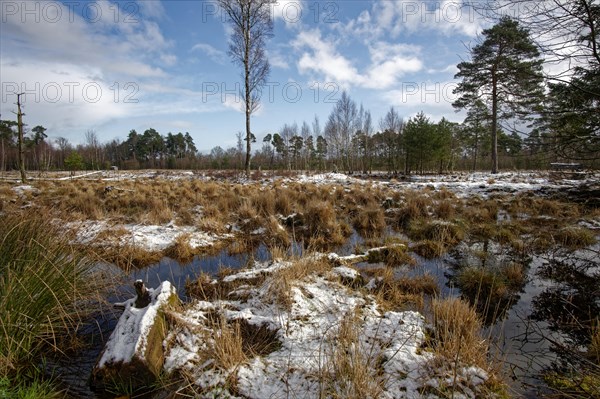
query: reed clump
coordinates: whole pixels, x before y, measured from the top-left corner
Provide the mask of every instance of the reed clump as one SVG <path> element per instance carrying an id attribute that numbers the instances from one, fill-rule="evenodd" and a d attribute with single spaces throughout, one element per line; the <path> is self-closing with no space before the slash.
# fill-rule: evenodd
<path id="1" fill-rule="evenodd" d="M 85 322 L 87 315 L 100 309 L 100 294 L 103 284 L 94 277 L 93 269 L 94 263 L 85 253 L 73 247 L 65 236 L 46 220 L 39 218 L 32 214 L 26 216 L 9 214 L 3 216 L 3 221 L 0 225 L 0 332 L 0 379 L 5 378 L 18 385 L 18 376 L 22 370 L 30 370 L 48 351 L 58 353 L 66 352 L 69 342 L 75 342 L 74 336 Z"/>

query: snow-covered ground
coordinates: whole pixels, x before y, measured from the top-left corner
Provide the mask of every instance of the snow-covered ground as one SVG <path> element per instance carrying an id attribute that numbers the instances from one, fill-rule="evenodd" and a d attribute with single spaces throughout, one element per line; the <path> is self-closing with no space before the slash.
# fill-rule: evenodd
<path id="1" fill-rule="evenodd" d="M 368 291 L 348 288 L 340 283 L 340 277 L 350 278 L 357 273 L 348 267 L 338 267 L 321 276 L 310 275 L 303 279 L 291 282 L 291 304 L 289 308 L 276 302 L 270 294 L 270 289 L 278 280 L 267 278 L 260 286 L 243 285 L 235 291 L 237 297 L 243 296 L 246 300 L 216 300 L 212 302 L 198 301 L 192 303 L 182 315 L 184 327 L 172 332 L 167 341 L 174 343 L 167 355 L 165 366 L 166 371 L 184 370 L 198 390 L 206 397 L 223 394 L 223 388 L 232 377 L 238 393 L 245 398 L 291 398 L 347 397 L 351 388 L 350 374 L 344 375 L 337 367 L 345 352 L 350 362 L 361 362 L 353 367 L 366 370 L 372 398 L 434 398 L 433 391 L 454 385 L 457 398 L 474 397 L 488 377 L 485 371 L 472 365 L 462 365 L 458 367 L 456 380 L 449 369 L 435 365 L 433 353 L 421 348 L 425 335 L 425 321 L 419 313 L 411 311 L 399 312 L 381 310 Z M 213 359 L 207 360 L 200 355 L 211 351 L 215 334 L 219 334 L 210 321 L 216 311 L 230 321 L 242 319 L 256 327 L 265 326 L 275 333 L 279 343 L 276 350 L 266 355 L 251 357 L 248 361 L 224 371 Z M 245 281 L 258 275 L 273 274 L 290 266 L 290 262 L 276 262 L 271 264 L 257 264 L 254 269 L 227 276 L 228 283 L 239 279 Z M 350 343 L 340 341 L 341 328 L 349 319 L 356 338 Z"/>
<path id="2" fill-rule="evenodd" d="M 196 249 L 210 247 L 221 241 L 232 238 L 232 234 L 216 234 L 200 231 L 192 226 L 179 226 L 173 222 L 163 225 L 117 224 L 106 221 L 88 221 L 71 222 L 66 224 L 67 229 L 76 231 L 76 242 L 83 244 L 112 246 L 121 246 L 128 245 L 142 248 L 150 252 L 163 251 L 175 243 L 179 236 L 186 236 L 191 248 Z M 102 234 L 106 232 L 114 232 L 111 234 Z"/>

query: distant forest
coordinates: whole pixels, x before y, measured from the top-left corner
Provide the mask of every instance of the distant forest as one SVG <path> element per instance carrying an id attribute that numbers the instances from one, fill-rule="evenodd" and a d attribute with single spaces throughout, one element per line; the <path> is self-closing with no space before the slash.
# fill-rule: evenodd
<path id="1" fill-rule="evenodd" d="M 322 129 L 318 118 L 301 124 L 285 124 L 279 131 L 253 142 L 252 168 L 266 170 L 303 170 L 353 172 L 387 171 L 394 173 L 443 173 L 459 170 L 490 170 L 490 136 L 485 127 L 469 123 L 454 123 L 446 120 L 432 121 L 422 113 L 404 121 L 393 107 L 378 124 L 379 128 L 375 131 L 369 112 L 357 106 L 344 92 Z M 65 139 L 48 140 L 44 126 L 34 126 L 24 138 L 26 170 L 33 171 L 68 170 L 94 170 L 109 169 L 113 166 L 123 169 L 244 169 L 245 142 L 241 133 L 237 134 L 237 145 L 229 148 L 215 147 L 207 153 L 198 152 L 190 133 L 168 133 L 164 135 L 152 128 L 139 133 L 132 129 L 123 141 L 116 139 L 109 142 L 101 143 L 96 132 L 91 130 L 84 133 L 84 144 L 74 146 Z M 515 132 L 508 134 L 501 130 L 498 137 L 499 169 L 546 169 L 552 161 L 572 161 L 554 150 L 552 139 L 534 130 L 524 138 Z M 18 170 L 18 155 L 15 122 L 2 120 L 0 124 L 0 171 Z M 345 123 L 354 126 L 353 134 L 346 141 L 342 132 Z M 578 160 L 587 166 L 597 168 L 600 164 L 597 158 Z M 352 110 L 349 122 L 337 117 L 348 107 Z"/>

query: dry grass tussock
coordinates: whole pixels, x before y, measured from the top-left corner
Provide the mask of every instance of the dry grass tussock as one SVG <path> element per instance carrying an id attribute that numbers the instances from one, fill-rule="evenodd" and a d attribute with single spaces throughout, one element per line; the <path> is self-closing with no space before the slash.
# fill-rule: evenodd
<path id="1" fill-rule="evenodd" d="M 171 258 L 176 260 L 181 263 L 187 263 L 191 261 L 198 252 L 191 246 L 190 241 L 190 234 L 180 234 L 175 240 L 175 242 L 164 251 L 164 255 Z"/>
<path id="2" fill-rule="evenodd" d="M 108 246 L 96 249 L 97 257 L 101 260 L 115 264 L 126 272 L 127 272 L 133 269 L 139 269 L 155 263 L 159 262 L 163 255 L 162 251 L 149 251 L 146 249 L 137 245 L 123 244 L 125 245 L 118 245 Z"/>
<path id="3" fill-rule="evenodd" d="M 416 253 L 426 258 L 432 258 L 441 256 L 449 249 L 455 246 L 463 240 L 465 233 L 462 227 L 456 223 L 439 220 L 435 220 L 423 223 L 414 224 L 409 231 L 409 237 L 416 240 L 421 240 L 412 248 Z"/>
<path id="4" fill-rule="evenodd" d="M 186 294 L 190 297 L 204 301 L 211 301 L 231 299 L 231 293 L 241 286 L 258 286 L 264 283 L 267 275 L 259 274 L 254 278 L 235 279 L 231 281 L 225 281 L 225 277 L 232 275 L 239 271 L 229 268 L 221 268 L 215 278 L 205 273 L 201 273 L 198 277 L 192 280 L 187 278 L 185 285 Z"/>
<path id="5" fill-rule="evenodd" d="M 414 222 L 430 216 L 430 209 L 433 204 L 433 200 L 429 196 L 417 191 L 410 190 L 405 193 L 403 198 L 400 202 L 401 204 L 396 213 L 395 220 L 395 225 L 400 228 L 408 229 L 411 225 Z"/>
<path id="6" fill-rule="evenodd" d="M 482 323 L 475 310 L 467 303 L 458 298 L 447 298 L 445 299 L 433 299 L 432 304 L 433 326 L 432 348 L 440 362 L 453 362 L 457 368 L 458 364 L 465 365 L 476 365 L 484 369 L 490 369 L 487 358 L 488 346 L 487 342 L 481 335 Z"/>
<path id="7" fill-rule="evenodd" d="M 416 265 L 416 261 L 410 254 L 408 250 L 408 245 L 405 243 L 396 243 L 392 242 L 388 245 L 380 249 L 373 249 L 368 252 L 367 261 L 370 263 L 378 263 L 382 262 L 389 267 L 397 267 L 405 265 L 413 266 Z"/>
<path id="8" fill-rule="evenodd" d="M 210 351 L 218 366 L 225 370 L 232 370 L 237 368 L 244 363 L 248 361 L 248 357 L 243 349 L 243 338 L 241 332 L 241 326 L 237 323 L 229 324 L 224 317 L 220 316 L 213 322 L 212 329 Z"/>
<path id="9" fill-rule="evenodd" d="M 380 237 L 383 235 L 386 225 L 384 213 L 382 207 L 378 205 L 369 205 L 371 206 L 356 208 L 355 214 L 352 220 L 352 223 L 354 227 L 362 236 L 367 238 Z"/>
<path id="10" fill-rule="evenodd" d="M 582 249 L 592 245 L 596 243 L 596 235 L 591 231 L 585 228 L 576 226 L 567 226 L 557 231 L 554 235 L 554 240 L 562 246 L 571 250 Z"/>
<path id="11" fill-rule="evenodd" d="M 463 217 L 470 223 L 483 224 L 496 222 L 499 209 L 499 205 L 497 201 L 488 199 L 489 200 L 483 200 L 478 197 L 470 198 L 466 200 L 465 208 L 463 210 Z"/>
<path id="12" fill-rule="evenodd" d="M 414 308 L 422 309 L 424 304 L 424 297 L 434 295 L 438 293 L 439 289 L 434 277 L 428 274 L 413 277 L 403 276 L 397 276 L 396 272 L 390 268 L 365 269 L 365 275 L 375 279 L 375 283 L 372 292 L 375 296 L 377 303 L 385 310 L 399 311 Z"/>
<path id="13" fill-rule="evenodd" d="M 325 257 L 309 256 L 299 258 L 291 259 L 288 266 L 277 271 L 269 281 L 268 291 L 265 299 L 272 302 L 280 305 L 290 311 L 293 303 L 292 294 L 292 287 L 297 284 L 305 278 L 309 276 L 323 276 L 331 269 L 331 265 Z"/>
<path id="14" fill-rule="evenodd" d="M 360 343 L 359 337 L 362 333 L 362 322 L 358 312 L 352 312 L 345 315 L 341 321 L 335 335 L 335 339 L 330 340 L 331 346 L 327 351 L 327 366 L 321 372 L 322 388 L 320 393 L 327 397 L 357 399 L 380 397 L 383 393 L 382 380 L 378 366 L 385 360 L 379 352 Z"/>
<path id="15" fill-rule="evenodd" d="M 316 201 L 307 206 L 304 216 L 306 229 L 303 233 L 309 248 L 320 249 L 327 248 L 332 245 L 340 245 L 344 243 L 346 239 L 350 234 L 351 230 L 347 223 L 342 219 L 338 218 L 336 211 L 330 202 L 320 201 Z"/>
<path id="16" fill-rule="evenodd" d="M 473 305 L 485 315 L 486 321 L 492 321 L 498 312 L 503 313 L 515 294 L 519 292 L 525 283 L 527 276 L 523 265 L 515 262 L 511 262 L 494 268 L 489 267 L 485 268 L 473 266 L 462 267 L 457 274 L 456 282 L 462 293 L 469 301 Z"/>

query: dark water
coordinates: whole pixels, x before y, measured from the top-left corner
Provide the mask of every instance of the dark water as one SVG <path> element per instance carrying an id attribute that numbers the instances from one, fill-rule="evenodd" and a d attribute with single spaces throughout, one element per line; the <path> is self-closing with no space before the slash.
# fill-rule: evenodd
<path id="1" fill-rule="evenodd" d="M 491 344 L 492 356 L 504 364 L 503 372 L 509 385 L 511 397 L 537 398 L 544 394 L 552 393 L 542 379 L 542 373 L 549 370 L 565 370 L 565 362 L 576 374 L 579 366 L 573 358 L 572 347 L 589 344 L 590 328 L 572 320 L 587 321 L 600 315 L 600 245 L 588 249 L 572 252 L 556 250 L 519 259 L 525 264 L 526 276 L 523 285 L 514 292 L 508 301 L 503 302 L 496 308 L 486 309 L 487 313 L 481 315 L 486 324 L 482 334 Z M 437 281 L 441 297 L 457 297 L 464 296 L 455 278 L 457 270 L 456 265 L 466 260 L 456 252 L 434 259 L 425 259 L 416 254 L 411 254 L 417 261 L 417 266 L 399 270 L 399 274 L 411 276 L 431 275 Z M 488 268 L 514 259 L 510 251 L 501 251 L 486 258 Z M 362 262 L 359 267 L 373 267 Z M 468 251 L 463 247 L 461 252 Z"/>
<path id="2" fill-rule="evenodd" d="M 490 341 L 493 355 L 504 363 L 503 371 L 511 390 L 511 396 L 529 398 L 536 398 L 551 392 L 540 375 L 547 370 L 568 370 L 578 373 L 579 365 L 574 357 L 574 348 L 588 345 L 591 334 L 589 321 L 600 315 L 600 245 L 588 249 L 572 252 L 556 250 L 526 258 L 527 277 L 508 302 L 502 303 L 500 310 L 489 310 L 493 315 L 482 333 Z M 457 259 L 451 255 L 431 261 L 414 256 L 419 260 L 417 270 L 410 272 L 417 275 L 427 273 L 435 277 L 441 290 L 441 296 L 462 296 L 460 287 L 456 285 L 454 276 Z M 497 261 L 506 261 L 507 253 L 499 254 Z"/>
<path id="3" fill-rule="evenodd" d="M 166 257 L 159 262 L 142 269 L 134 270 L 128 274 L 112 264 L 104 264 L 98 265 L 105 277 L 118 282 L 114 290 L 108 295 L 107 303 L 117 303 L 136 296 L 132 283 L 139 279 L 143 280 L 148 287 L 156 287 L 163 281 L 170 281 L 176 288 L 180 299 L 187 301 L 185 286 L 186 280 L 195 278 L 201 273 L 216 275 L 219 270 L 224 267 L 238 269 L 250 265 L 252 261 L 261 262 L 270 260 L 270 253 L 266 245 L 260 244 L 248 253 L 238 254 L 231 254 L 227 248 L 214 255 L 195 256 L 190 263 L 182 263 Z M 96 394 L 89 388 L 89 376 L 110 334 L 115 328 L 122 311 L 108 305 L 101 314 L 97 314 L 93 321 L 81 331 L 81 335 L 86 344 L 85 348 L 67 360 L 61 359 L 55 361 L 49 360 L 45 367 L 66 387 L 69 394 L 75 398 L 100 398 L 113 396 Z M 361 244 L 364 240 L 354 231 L 345 244 L 334 250 L 341 255 L 351 254 L 356 245 Z M 290 254 L 301 255 L 303 251 L 302 243 L 293 243 L 289 250 Z"/>
<path id="4" fill-rule="evenodd" d="M 138 279 L 142 279 L 148 287 L 157 287 L 162 281 L 169 280 L 176 288 L 181 300 L 187 300 L 185 293 L 185 283 L 187 279 L 192 279 L 201 273 L 215 274 L 223 267 L 236 268 L 242 268 L 252 261 L 266 261 L 270 259 L 270 253 L 264 245 L 259 245 L 251 253 L 239 254 L 230 254 L 226 248 L 215 255 L 205 256 L 198 256 L 188 263 L 180 263 L 172 259 L 165 257 L 158 263 L 143 269 L 136 270 L 126 273 L 114 265 L 106 264 L 98 265 L 105 277 L 117 282 L 115 289 L 109 293 L 107 300 L 109 304 L 105 306 L 101 313 L 96 314 L 92 321 L 82 329 L 80 336 L 86 345 L 84 349 L 78 351 L 67 359 L 47 360 L 45 367 L 65 388 L 70 396 L 74 398 L 110 398 L 115 396 L 108 394 L 100 395 L 93 392 L 89 386 L 89 378 L 92 370 L 110 334 L 115 328 L 122 311 L 108 305 L 112 303 L 121 302 L 134 296 L 133 282 Z"/>
<path id="5" fill-rule="evenodd" d="M 574 313 L 576 309 L 565 308 L 565 297 L 574 298 L 580 302 L 600 307 L 600 294 L 598 290 L 600 263 L 595 255 L 600 248 L 595 248 L 591 254 L 583 251 L 581 257 L 570 254 L 554 254 L 533 256 L 527 259 L 527 276 L 524 283 L 501 312 L 489 322 L 484 332 L 492 344 L 495 355 L 505 363 L 505 372 L 511 383 L 512 395 L 519 397 L 534 398 L 546 389 L 540 378 L 541 372 L 562 362 L 561 354 L 556 351 L 557 343 L 569 343 L 584 344 L 586 331 L 574 332 L 560 324 L 561 312 Z M 185 301 L 185 282 L 202 272 L 214 275 L 223 267 L 241 268 L 255 261 L 267 261 L 271 258 L 268 249 L 263 245 L 259 245 L 249 254 L 230 254 L 226 248 L 216 255 L 195 257 L 191 262 L 183 264 L 169 258 L 163 258 L 159 263 L 127 274 L 112 265 L 101 266 L 113 277 L 123 281 L 109 299 L 113 304 L 135 296 L 132 284 L 136 279 L 142 279 L 150 287 L 155 287 L 165 280 L 172 282 L 177 289 L 181 299 Z M 100 398 L 89 389 L 88 379 L 92 369 L 105 343 L 116 324 L 121 312 L 108 306 L 82 334 L 88 345 L 68 362 L 50 364 L 74 398 Z M 410 275 L 428 274 L 434 276 L 440 288 L 442 297 L 462 295 L 454 279 L 458 257 L 455 252 L 430 261 L 412 253 L 417 261 L 417 266 L 401 272 Z M 345 244 L 334 251 L 341 255 L 349 255 L 365 241 L 355 232 Z M 301 256 L 303 245 L 295 244 L 290 251 Z"/>

